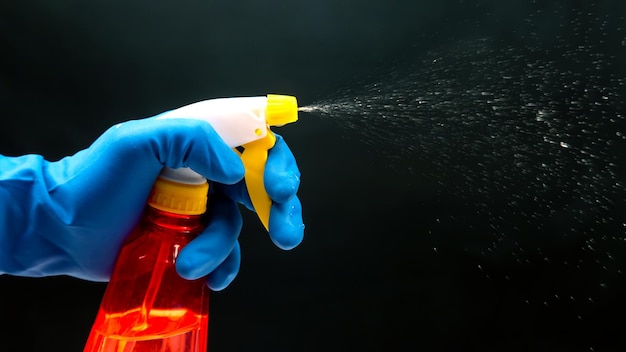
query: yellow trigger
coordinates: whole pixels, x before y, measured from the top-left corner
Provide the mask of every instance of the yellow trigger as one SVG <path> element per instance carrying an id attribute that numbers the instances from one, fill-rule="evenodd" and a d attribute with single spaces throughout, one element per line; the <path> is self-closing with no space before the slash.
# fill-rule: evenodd
<path id="1" fill-rule="evenodd" d="M 266 191 L 264 181 L 264 173 L 269 151 L 274 145 L 276 141 L 276 137 L 270 129 L 270 126 L 280 126 L 297 121 L 298 117 L 298 112 L 297 101 L 295 97 L 284 95 L 268 94 L 266 107 L 264 115 L 267 126 L 267 131 L 266 136 L 258 140 L 243 145 L 244 150 L 241 154 L 241 159 L 246 170 L 244 178 L 251 201 L 252 205 L 265 228 L 269 231 L 269 220 L 272 201 Z M 257 136 L 261 136 L 263 131 L 260 129 L 254 131 Z"/>
<path id="2" fill-rule="evenodd" d="M 264 183 L 264 173 L 268 155 L 268 151 L 275 145 L 276 137 L 268 127 L 267 135 L 263 138 L 243 145 L 244 149 L 240 156 L 245 168 L 245 181 L 252 204 L 259 218 L 267 230 L 269 230 L 269 222 L 270 210 L 272 203 L 271 199 L 266 191 Z"/>

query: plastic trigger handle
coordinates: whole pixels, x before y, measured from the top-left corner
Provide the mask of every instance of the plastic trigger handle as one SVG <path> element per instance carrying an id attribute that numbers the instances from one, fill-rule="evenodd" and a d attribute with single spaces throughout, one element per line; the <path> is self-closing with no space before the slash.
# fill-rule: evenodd
<path id="1" fill-rule="evenodd" d="M 248 143 L 243 146 L 244 150 L 240 156 L 246 170 L 244 178 L 252 204 L 259 218 L 267 230 L 269 230 L 269 219 L 272 202 L 266 191 L 264 183 L 264 172 L 269 150 L 275 145 L 276 137 L 268 127 L 268 132 L 264 138 Z"/>
<path id="2" fill-rule="evenodd" d="M 240 156 L 246 170 L 244 178 L 252 204 L 258 216 L 265 228 L 269 231 L 269 220 L 272 201 L 266 191 L 264 181 L 264 173 L 269 151 L 274 145 L 276 141 L 276 137 L 271 130 L 269 126 L 280 126 L 297 121 L 298 117 L 298 110 L 296 97 L 285 95 L 268 94 L 264 116 L 266 121 L 267 131 L 265 137 L 242 145 L 244 149 Z"/>

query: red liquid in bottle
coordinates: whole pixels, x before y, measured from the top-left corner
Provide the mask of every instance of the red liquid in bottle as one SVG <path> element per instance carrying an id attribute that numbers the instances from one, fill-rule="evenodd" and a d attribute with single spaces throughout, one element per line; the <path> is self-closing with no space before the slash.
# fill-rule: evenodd
<path id="1" fill-rule="evenodd" d="M 176 273 L 175 262 L 180 250 L 204 229 L 199 215 L 183 215 L 162 211 L 148 206 L 141 223 L 134 231 L 124 245 L 120 253 L 88 340 L 83 352 L 145 352 L 206 351 L 208 328 L 208 295 L 209 291 L 204 279 L 192 280 L 185 280 Z"/>

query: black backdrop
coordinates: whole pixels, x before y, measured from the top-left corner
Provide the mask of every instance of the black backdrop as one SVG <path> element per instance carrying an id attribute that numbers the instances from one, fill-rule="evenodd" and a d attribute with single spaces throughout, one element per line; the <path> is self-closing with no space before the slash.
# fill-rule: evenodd
<path id="1" fill-rule="evenodd" d="M 438 185 L 416 173 L 397 172 L 377 151 L 338 129 L 334 123 L 314 116 L 303 116 L 298 124 L 280 129 L 296 156 L 303 174 L 300 194 L 307 226 L 303 245 L 287 253 L 273 247 L 254 217 L 248 213 L 241 238 L 243 257 L 241 272 L 230 288 L 211 296 L 210 351 L 418 350 L 591 351 L 619 349 L 626 321 L 625 280 L 613 281 L 609 291 L 589 305 L 541 304 L 542 298 L 551 295 L 556 285 L 547 283 L 541 266 L 523 271 L 505 267 L 490 275 L 476 268 L 481 263 L 454 240 L 466 232 L 462 225 L 440 225 L 439 220 L 456 211 L 457 200 L 437 190 Z M 6 155 L 38 153 L 53 161 L 86 147 L 110 125 L 125 120 L 148 116 L 201 99 L 228 96 L 261 95 L 271 92 L 296 95 L 304 105 L 350 85 L 355 78 L 369 76 L 392 65 L 403 65 L 429 50 L 438 50 L 459 41 L 487 37 L 514 43 L 523 35 L 530 17 L 538 29 L 554 30 L 554 20 L 542 5 L 529 0 L 500 1 L 492 0 L 394 1 L 366 0 L 301 2 L 223 1 L 39 1 L 0 2 L 0 117 L 0 152 Z M 64 277 L 34 279 L 0 276 L 1 351 L 81 351 L 106 285 Z M 618 0 L 590 3 L 572 0 L 563 2 L 565 8 L 578 8 L 608 16 L 611 26 L 624 21 L 624 5 Z M 517 279 L 512 284 L 500 278 L 513 269 Z M 433 238 L 428 231 L 439 225 L 439 238 Z M 475 246 L 489 246 L 476 237 Z"/>

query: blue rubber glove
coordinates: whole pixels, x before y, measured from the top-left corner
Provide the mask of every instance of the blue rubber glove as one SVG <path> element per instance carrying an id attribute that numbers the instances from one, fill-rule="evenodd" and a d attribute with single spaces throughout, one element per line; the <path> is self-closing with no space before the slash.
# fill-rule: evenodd
<path id="1" fill-rule="evenodd" d="M 240 261 L 240 249 L 237 237 L 241 228 L 241 217 L 236 203 L 241 203 L 249 209 L 254 210 L 244 182 L 242 180 L 234 184 L 222 183 L 212 183 L 208 211 L 210 222 L 205 232 L 182 249 L 176 263 L 179 274 L 188 279 L 197 279 L 210 273 L 207 280 L 209 286 L 214 290 L 220 290 L 226 287 L 235 277 L 239 269 Z M 294 157 L 281 135 L 276 135 L 276 142 L 273 148 L 269 150 L 264 176 L 265 188 L 273 203 L 270 210 L 269 227 L 270 238 L 277 247 L 287 250 L 296 247 L 303 240 L 304 226 L 302 220 L 302 209 L 300 201 L 296 195 L 300 182 L 300 174 Z M 233 245 L 233 249 L 225 259 L 220 255 L 226 253 L 221 249 Z M 218 233 L 233 235 L 231 237 L 217 236 Z"/>
<path id="2" fill-rule="evenodd" d="M 185 279 L 207 276 L 207 283 L 213 290 L 222 290 L 233 280 L 239 270 L 240 256 L 238 238 L 242 222 L 237 201 L 250 207 L 249 200 L 240 193 L 227 192 L 228 188 L 243 189 L 244 168 L 237 154 L 226 145 L 208 123 L 192 119 L 159 119 L 149 118 L 119 124 L 109 129 L 88 148 L 56 162 L 48 162 L 38 155 L 15 157 L 0 156 L 0 273 L 32 277 L 67 275 L 93 281 L 107 281 L 112 271 L 116 257 L 127 235 L 138 222 L 153 184 L 163 166 L 174 168 L 189 167 L 211 181 L 208 224 L 204 232 L 184 248 L 177 261 L 177 270 Z M 296 194 L 299 184 L 299 172 L 292 154 L 281 137 L 269 154 L 265 172 L 267 192 L 274 202 L 270 214 L 270 237 L 279 248 L 290 249 L 299 244 L 303 237 L 301 206 Z"/>

